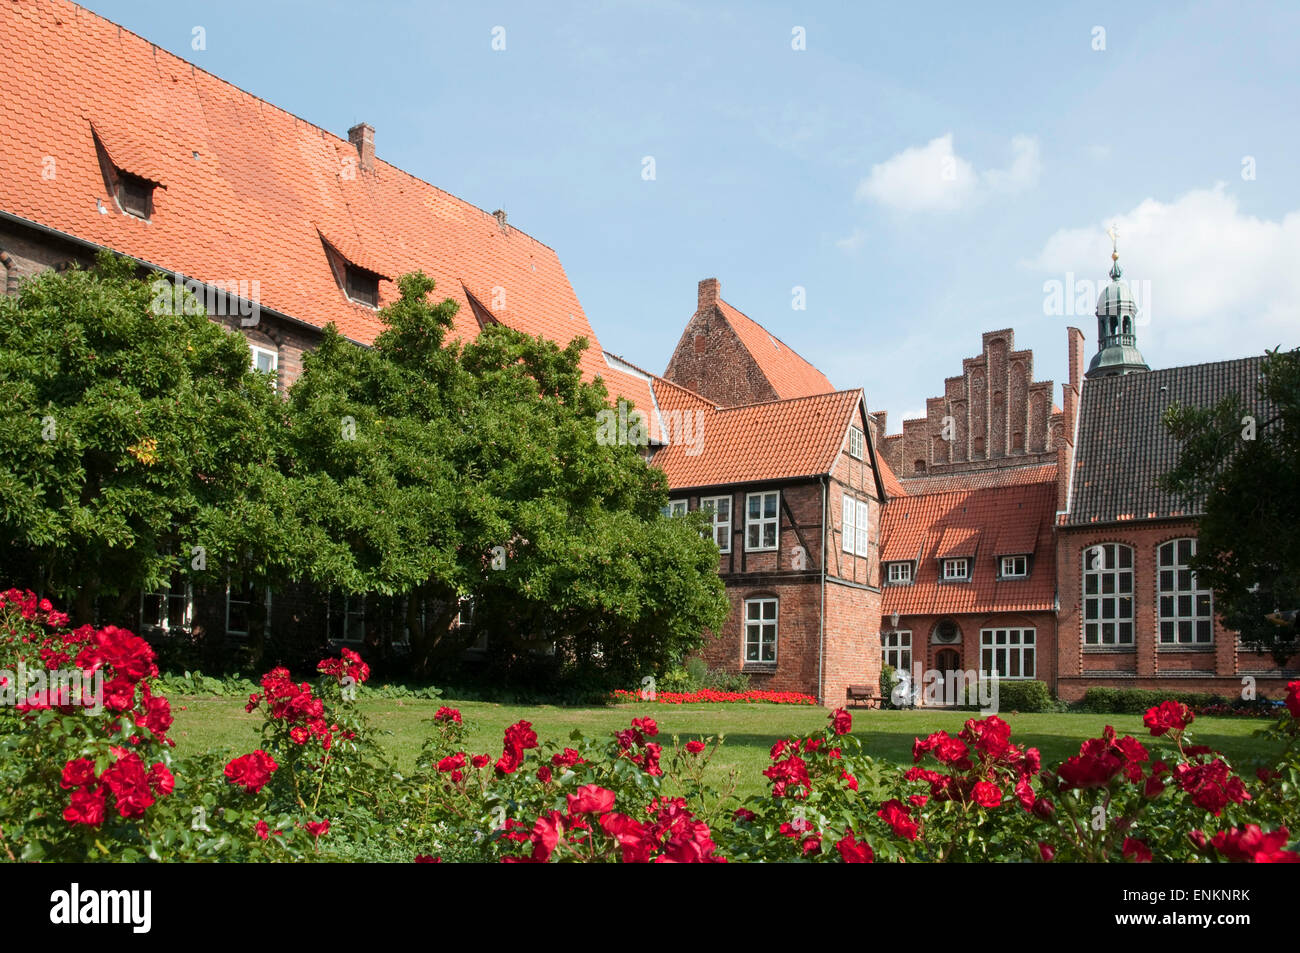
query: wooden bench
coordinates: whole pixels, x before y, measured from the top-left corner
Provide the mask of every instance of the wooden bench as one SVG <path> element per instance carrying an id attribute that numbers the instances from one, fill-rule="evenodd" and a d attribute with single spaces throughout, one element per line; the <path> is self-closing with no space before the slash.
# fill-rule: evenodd
<path id="1" fill-rule="evenodd" d="M 846 699 L 851 706 L 857 703 L 864 703 L 869 707 L 881 707 L 883 699 L 875 687 L 868 685 L 848 685 L 846 691 Z"/>

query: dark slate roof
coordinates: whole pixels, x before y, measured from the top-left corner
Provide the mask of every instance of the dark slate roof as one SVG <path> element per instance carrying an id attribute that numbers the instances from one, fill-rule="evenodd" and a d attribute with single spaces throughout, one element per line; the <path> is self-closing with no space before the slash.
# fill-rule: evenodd
<path id="1" fill-rule="evenodd" d="M 1157 479 L 1176 465 L 1181 445 L 1166 430 L 1161 419 L 1165 409 L 1175 402 L 1208 408 L 1232 392 L 1239 393 L 1248 412 L 1253 412 L 1261 424 L 1265 418 L 1258 393 L 1263 357 L 1241 359 L 1084 380 L 1082 388 L 1076 458 L 1071 489 L 1071 504 L 1063 524 L 1069 526 L 1200 515 L 1203 500 L 1182 500 L 1158 487 Z"/>

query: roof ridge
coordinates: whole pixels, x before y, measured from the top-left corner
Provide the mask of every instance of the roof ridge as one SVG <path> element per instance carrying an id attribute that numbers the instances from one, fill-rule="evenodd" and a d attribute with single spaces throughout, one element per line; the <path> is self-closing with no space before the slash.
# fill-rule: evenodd
<path id="1" fill-rule="evenodd" d="M 298 114 L 275 104 L 266 99 L 167 49 L 117 22 L 71 0 L 54 0 L 54 3 L 65 2 L 76 9 L 146 44 L 156 52 L 169 57 L 192 70 L 199 72 L 273 110 L 291 118 L 334 139 L 339 143 L 352 147 L 350 141 Z M 376 155 L 373 159 L 377 166 L 381 163 L 388 168 L 490 217 L 492 213 Z M 509 224 L 509 228 L 558 256 L 555 249 L 514 225 Z"/>
<path id="2" fill-rule="evenodd" d="M 764 325 L 749 316 L 739 308 L 719 296 L 715 301 L 719 304 L 724 305 L 777 341 L 791 354 L 822 376 L 826 376 L 821 370 L 805 358 L 802 354 L 772 332 Z M 723 312 L 724 320 L 731 321 Z"/>
<path id="3" fill-rule="evenodd" d="M 825 392 L 821 393 L 764 401 L 758 401 L 746 404 L 719 407 L 719 412 L 738 410 L 762 406 L 781 404 L 790 404 L 800 401 L 825 399 L 832 397 L 841 397 L 846 394 L 863 392 L 863 388 L 859 387 Z M 865 404 L 865 394 L 863 398 Z"/>
<path id="4" fill-rule="evenodd" d="M 1142 379 L 1200 368 L 1236 364 L 1244 364 L 1263 360 L 1264 355 L 1251 355 L 1244 357 L 1214 361 L 1205 361 L 1199 363 L 1152 369 L 1138 373 L 1098 377 L 1085 379 L 1089 384 L 1113 380 L 1131 383 L 1135 383 Z"/>

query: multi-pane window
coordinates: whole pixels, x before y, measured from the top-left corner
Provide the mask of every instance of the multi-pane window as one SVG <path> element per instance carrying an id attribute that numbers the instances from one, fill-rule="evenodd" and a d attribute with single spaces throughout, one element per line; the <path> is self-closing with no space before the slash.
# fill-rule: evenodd
<path id="1" fill-rule="evenodd" d="M 1001 578 L 1016 578 L 1025 577 L 1028 573 L 1028 556 L 1021 555 L 1019 556 L 1005 556 L 1001 558 L 1001 569 L 1000 574 Z"/>
<path id="2" fill-rule="evenodd" d="M 363 595 L 336 594 L 330 599 L 329 626 L 330 637 L 333 641 L 357 643 L 365 641 L 365 599 Z"/>
<path id="3" fill-rule="evenodd" d="M 193 617 L 192 590 L 183 572 L 179 571 L 172 573 L 168 584 L 154 591 L 141 594 L 141 628 L 155 630 L 167 633 L 190 628 Z"/>
<path id="4" fill-rule="evenodd" d="M 865 444 L 863 431 L 855 427 L 851 427 L 849 431 L 849 451 L 851 456 L 860 460 L 864 458 L 864 446 Z"/>
<path id="5" fill-rule="evenodd" d="M 842 551 L 852 553 L 856 544 L 856 501 L 846 493 L 842 497 Z"/>
<path id="6" fill-rule="evenodd" d="M 1133 645 L 1133 550 L 1126 545 L 1110 543 L 1091 546 L 1083 551 L 1084 611 L 1084 626 L 1085 646 Z"/>
<path id="7" fill-rule="evenodd" d="M 226 588 L 226 632 L 231 635 L 248 635 L 250 630 L 249 621 L 251 609 L 255 602 L 255 591 L 250 584 L 233 585 L 229 583 Z M 263 603 L 264 619 L 269 621 L 271 605 L 271 594 L 269 590 L 264 593 Z"/>
<path id="8" fill-rule="evenodd" d="M 911 672 L 911 657 L 912 635 L 910 630 L 885 632 L 881 634 L 883 664 L 892 666 L 894 669 Z"/>
<path id="9" fill-rule="evenodd" d="M 888 582 L 892 584 L 909 584 L 912 580 L 912 564 L 909 562 L 894 562 L 888 564 Z"/>
<path id="10" fill-rule="evenodd" d="M 688 500 L 683 499 L 677 500 L 670 500 L 666 506 L 661 510 L 664 516 L 678 516 L 685 515 L 688 511 Z"/>
<path id="11" fill-rule="evenodd" d="M 752 663 L 774 663 L 776 658 L 778 602 L 774 597 L 745 600 L 745 634 L 744 661 Z"/>
<path id="12" fill-rule="evenodd" d="M 1036 673 L 1036 630 L 1028 628 L 981 629 L 981 673 L 996 675 L 1001 678 L 1034 678 Z"/>
<path id="13" fill-rule="evenodd" d="M 721 552 L 726 553 L 731 552 L 731 516 L 732 498 L 728 496 L 702 498 L 700 502 L 700 508 L 711 514 L 713 537 Z"/>
<path id="14" fill-rule="evenodd" d="M 968 570 L 969 562 L 966 558 L 943 559 L 943 579 L 948 581 L 967 580 L 969 574 Z"/>
<path id="15" fill-rule="evenodd" d="M 853 499 L 847 493 L 842 496 L 842 549 L 846 552 L 854 553 L 861 556 L 868 556 L 869 528 L 869 515 L 868 502 Z"/>
<path id="16" fill-rule="evenodd" d="M 746 550 L 751 551 L 776 549 L 778 544 L 778 523 L 779 491 L 746 494 Z"/>
<path id="17" fill-rule="evenodd" d="M 1160 645 L 1209 645 L 1213 637 L 1212 612 L 1212 597 L 1210 591 L 1199 588 L 1196 575 L 1190 567 L 1191 558 L 1196 554 L 1196 539 L 1186 538 L 1167 542 L 1158 548 L 1158 584 Z"/>

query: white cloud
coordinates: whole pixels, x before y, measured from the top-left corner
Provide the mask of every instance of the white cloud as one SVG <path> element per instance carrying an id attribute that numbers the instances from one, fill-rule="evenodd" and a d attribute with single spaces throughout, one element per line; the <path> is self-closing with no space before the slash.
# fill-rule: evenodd
<path id="1" fill-rule="evenodd" d="M 999 192 L 1012 193 L 1027 190 L 1037 185 L 1042 169 L 1038 143 L 1034 136 L 1018 135 L 1012 139 L 1011 145 L 1013 156 L 1011 164 L 1004 170 L 992 169 L 986 171 L 983 175 L 985 183 L 992 189 Z"/>
<path id="2" fill-rule="evenodd" d="M 1026 264 L 1043 272 L 1045 279 L 1065 283 L 1070 272 L 1079 280 L 1101 281 L 1109 268 L 1111 244 L 1104 230 L 1113 222 L 1118 224 L 1120 262 L 1145 314 L 1138 319 L 1138 345 L 1153 368 L 1243 357 L 1279 345 L 1289 349 L 1300 342 L 1300 210 L 1292 211 L 1276 221 L 1245 214 L 1221 182 L 1210 189 L 1193 190 L 1167 203 L 1148 198 L 1133 208 L 1089 227 L 1061 229 L 1048 238 L 1037 258 Z M 1091 313 L 1068 318 L 1092 338 L 1096 332 Z"/>
<path id="3" fill-rule="evenodd" d="M 978 177 L 970 163 L 954 154 L 952 133 L 931 140 L 924 147 L 910 147 L 872 168 L 870 175 L 858 185 L 856 196 L 859 200 L 868 199 L 905 211 L 928 210 L 951 210 L 964 205 L 977 186 Z"/>
<path id="4" fill-rule="evenodd" d="M 954 152 L 952 133 L 947 133 L 922 146 L 911 147 L 872 167 L 870 174 L 858 184 L 855 196 L 859 201 L 868 200 L 902 211 L 953 211 L 976 203 L 990 192 L 1010 193 L 1022 191 L 1036 185 L 1043 169 L 1036 138 L 1022 134 L 1011 140 L 1012 160 L 1005 169 L 993 169 L 977 172 L 971 163 Z"/>

